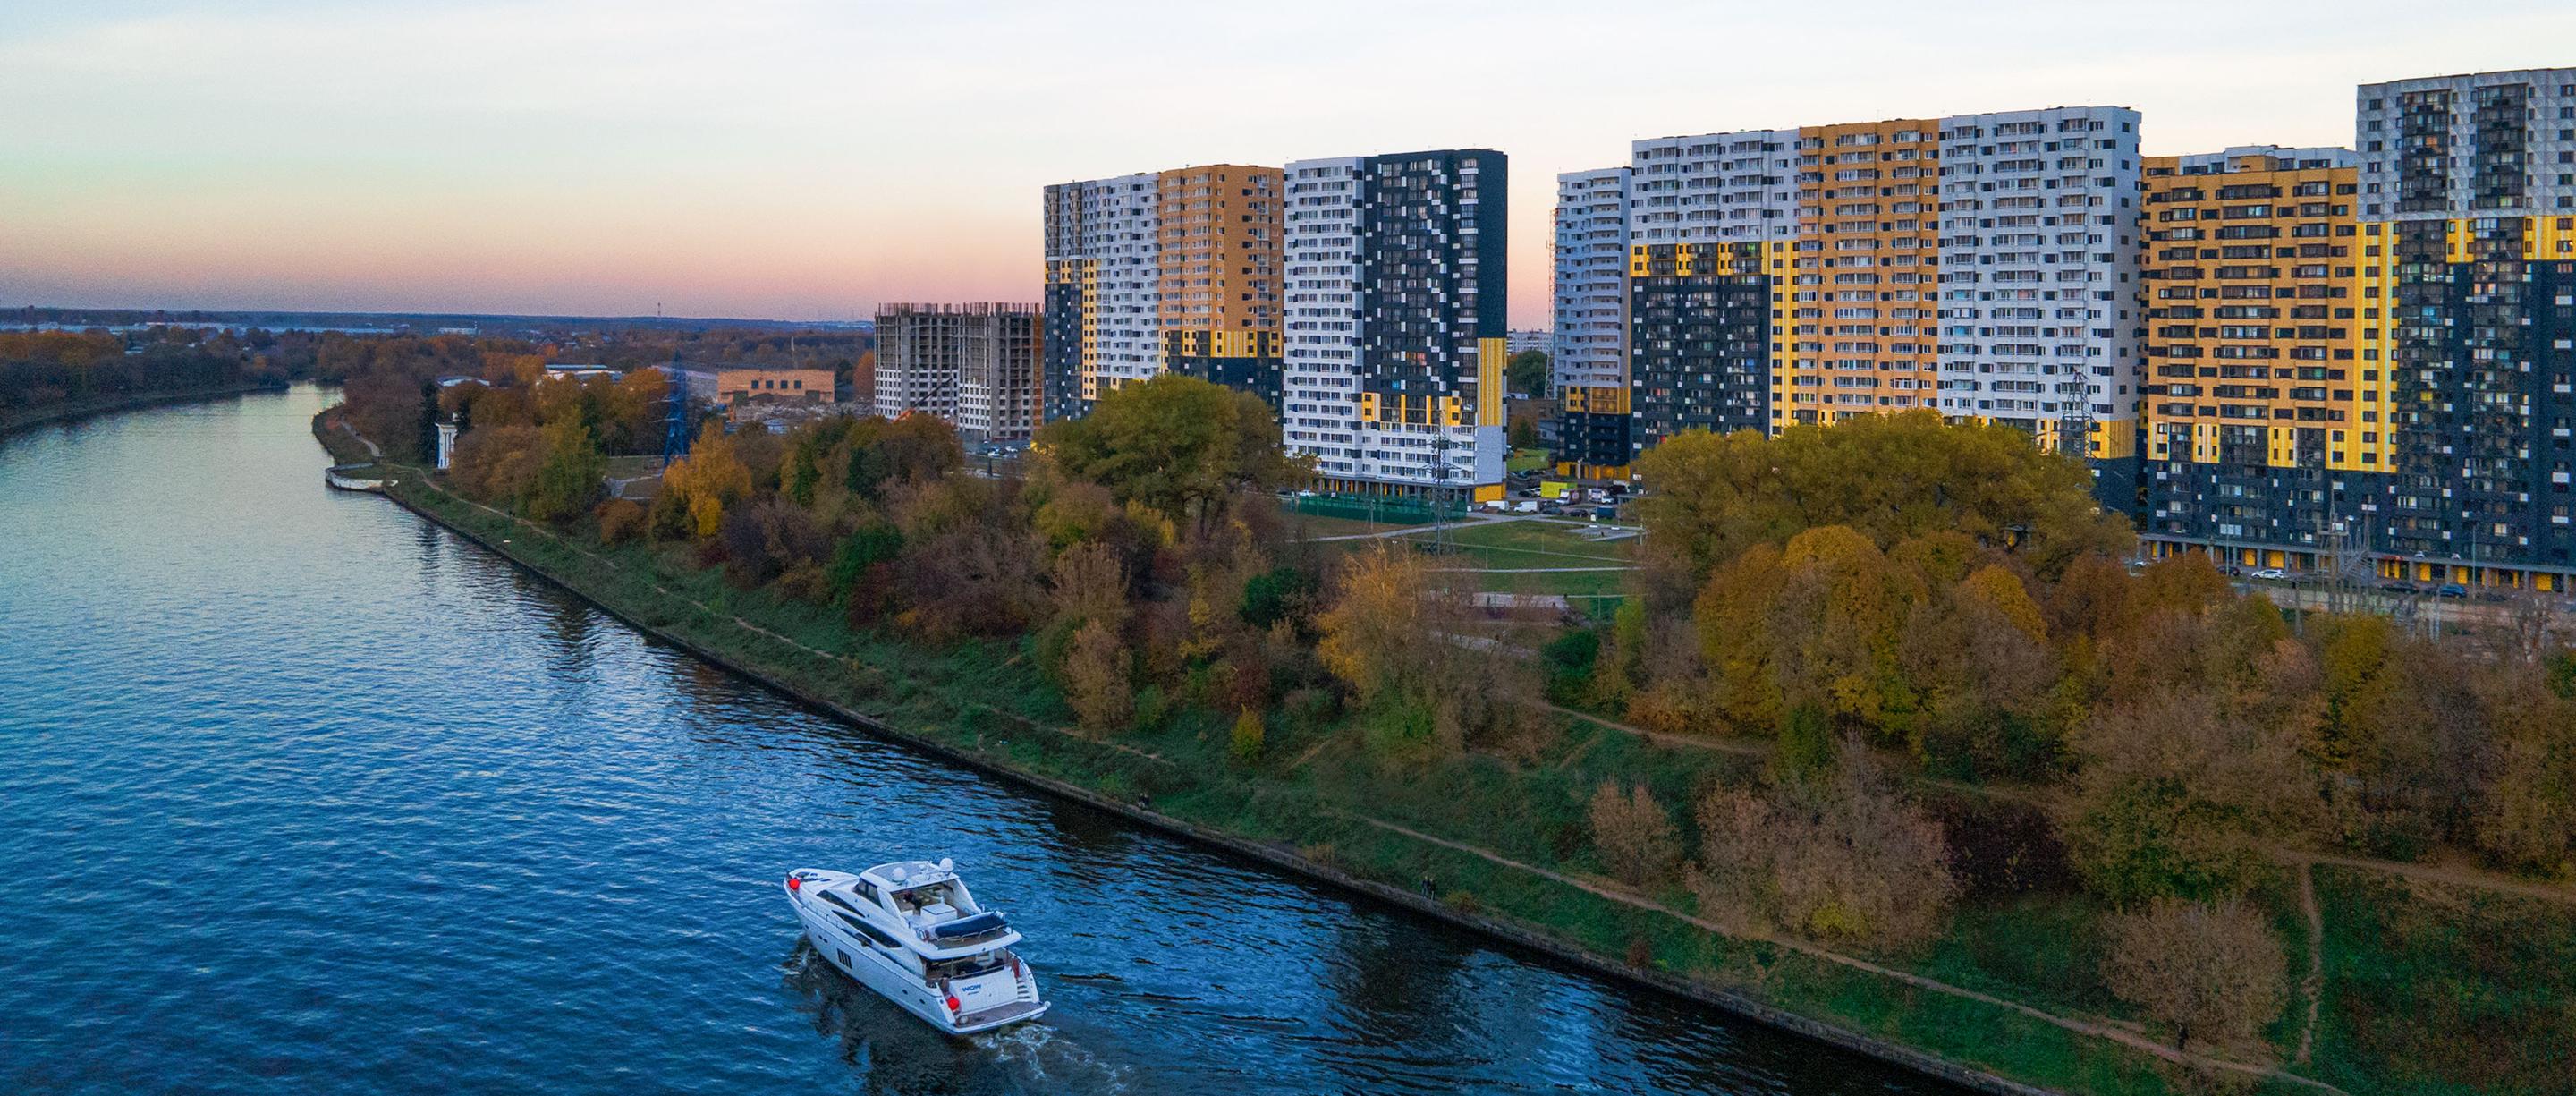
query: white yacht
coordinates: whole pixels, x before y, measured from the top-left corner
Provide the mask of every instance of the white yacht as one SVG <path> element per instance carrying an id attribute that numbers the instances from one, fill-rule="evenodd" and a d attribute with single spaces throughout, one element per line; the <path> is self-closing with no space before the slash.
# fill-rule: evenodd
<path id="1" fill-rule="evenodd" d="M 899 861 L 855 873 L 803 868 L 789 873 L 783 886 L 817 952 L 851 977 L 950 1035 L 964 1035 L 1034 1018 L 1049 1007 L 1040 997 L 1034 973 L 1009 947 L 1022 939 L 999 912 L 983 910 L 955 873 L 951 861 Z"/>

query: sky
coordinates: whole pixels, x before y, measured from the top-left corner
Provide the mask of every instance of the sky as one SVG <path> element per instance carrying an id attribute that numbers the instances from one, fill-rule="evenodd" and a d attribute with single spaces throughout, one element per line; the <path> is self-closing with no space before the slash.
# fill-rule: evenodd
<path id="1" fill-rule="evenodd" d="M 1445 147 L 1494 147 L 1510 155 L 1511 322 L 1542 327 L 1548 318 L 1548 225 L 1556 172 L 1622 164 L 1636 138 L 2061 105 L 2137 107 L 2148 155 L 2256 144 L 2349 145 L 2358 82 L 2576 63 L 2576 3 L 2401 0 L 1954 4 L 1844 0 L 1836 4 L 1521 2 L 1014 3 L 757 0 L 498 2 L 6 2 L 0 22 L 0 306 L 243 308 L 848 319 L 887 301 L 1038 300 L 1042 185 L 1208 162 L 1262 163 Z"/>

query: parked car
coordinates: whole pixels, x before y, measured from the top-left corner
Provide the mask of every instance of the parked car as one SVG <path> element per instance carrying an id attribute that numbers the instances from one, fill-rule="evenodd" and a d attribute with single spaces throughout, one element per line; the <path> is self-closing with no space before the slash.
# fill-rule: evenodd
<path id="1" fill-rule="evenodd" d="M 1534 500 L 1524 500 L 1514 504 L 1512 508 L 1514 512 L 1527 514 L 1539 512 L 1540 504 Z"/>
<path id="2" fill-rule="evenodd" d="M 2278 581 L 2287 579 L 2288 575 L 2284 570 L 2277 568 L 2262 568 L 2251 573 L 2251 578 L 2264 581 Z"/>
<path id="3" fill-rule="evenodd" d="M 2468 596 L 2467 588 L 2461 584 L 2454 583 L 2441 585 L 2436 592 L 2437 596 L 2445 598 L 2464 598 Z"/>
<path id="4" fill-rule="evenodd" d="M 2421 592 L 2419 587 L 2412 582 L 2401 580 L 2392 580 L 2380 583 L 2379 588 L 2383 592 L 2402 593 L 2416 593 Z"/>

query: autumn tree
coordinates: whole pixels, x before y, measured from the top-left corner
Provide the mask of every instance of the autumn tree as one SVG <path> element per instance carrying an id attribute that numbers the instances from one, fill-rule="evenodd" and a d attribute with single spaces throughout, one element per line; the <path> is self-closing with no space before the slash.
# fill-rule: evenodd
<path id="1" fill-rule="evenodd" d="M 2106 948 L 2100 972 L 2113 993 L 2174 1032 L 2175 1048 L 2187 1051 L 2195 1038 L 2224 1045 L 2253 1043 L 2264 1026 L 2278 1016 L 2286 996 L 2285 963 L 2282 947 L 2261 914 L 2237 898 L 2205 903 L 2162 897 L 2137 910 L 2113 915 L 2105 925 Z"/>
<path id="2" fill-rule="evenodd" d="M 1718 787 L 1698 805 L 1702 854 L 1688 878 L 1704 912 L 1748 926 L 1777 929 L 1822 939 L 1855 939 L 1890 947 L 1911 946 L 1937 935 L 1960 888 L 1949 867 L 1950 853 L 1939 823 L 1912 802 L 1856 743 L 1847 744 L 1833 768 L 1813 780 L 1777 780 L 1762 788 Z"/>
<path id="3" fill-rule="evenodd" d="M 1899 661 L 1920 708 L 1908 743 L 1930 768 L 1963 776 L 2000 775 L 2036 778 L 2048 775 L 2056 757 L 2056 735 L 2050 719 L 2059 671 L 2042 611 L 2017 574 L 1991 563 L 1956 583 L 1944 595 L 1915 602 L 1903 627 Z"/>
<path id="4" fill-rule="evenodd" d="M 921 638 L 944 643 L 968 635 L 1016 635 L 1043 615 L 1047 607 L 1042 572 L 1046 562 L 1044 545 L 1030 529 L 1018 495 L 994 481 L 962 476 L 903 481 L 886 502 L 903 546 L 889 576 L 904 605 L 897 613 L 898 622 Z"/>
<path id="5" fill-rule="evenodd" d="M 2074 741 L 2082 765 L 2066 838 L 2073 863 L 2095 891 L 2116 904 L 2131 905 L 2165 896 L 2207 901 L 2241 893 L 2263 861 L 2262 843 L 2292 833 L 2315 798 L 2296 734 L 2228 710 L 2209 693 L 2175 689 L 2140 697 L 2097 711 Z"/>
<path id="6" fill-rule="evenodd" d="M 944 420 L 927 414 L 907 414 L 891 420 L 879 418 L 864 419 L 847 433 L 843 473 L 845 488 L 869 499 L 880 498 L 897 485 L 933 480 L 964 466 L 963 448 L 953 427 Z"/>
<path id="7" fill-rule="evenodd" d="M 1132 658 L 1116 631 L 1107 622 L 1094 620 L 1080 628 L 1072 638 L 1064 672 L 1066 698 L 1085 730 L 1100 733 L 1125 726 L 1134 714 L 1134 695 L 1132 681 Z"/>
<path id="8" fill-rule="evenodd" d="M 1636 784 L 1623 793 L 1616 781 L 1604 780 L 1597 789 L 1587 811 L 1595 847 L 1613 875 L 1628 886 L 1641 888 L 1667 876 L 1679 858 L 1677 830 L 1667 812 L 1643 784 Z"/>
<path id="9" fill-rule="evenodd" d="M 588 510 L 601 491 L 606 464 L 589 430 L 578 417 L 571 417 L 550 424 L 543 429 L 544 456 L 535 476 L 520 499 L 520 510 L 525 516 L 538 521 L 557 522 Z"/>
<path id="10" fill-rule="evenodd" d="M 2542 676 L 2519 664 L 2515 672 L 2494 675 L 2481 689 L 2484 719 L 2493 736 L 2493 764 L 2474 806 L 2470 834 L 2477 848 L 2495 862 L 2513 868 L 2561 878 L 2576 870 L 2576 704 L 2548 689 Z"/>
<path id="11" fill-rule="evenodd" d="M 2103 512 L 2091 496 L 2091 476 L 2079 460 L 2040 450 L 2027 434 L 2007 426 L 1946 423 L 1933 411 L 1847 417 L 1829 426 L 1793 426 L 1775 438 L 1748 431 L 1725 435 L 1686 431 L 1645 452 L 1636 466 L 1650 492 L 1637 505 L 1654 551 L 1674 553 L 1702 577 L 1758 542 L 1780 543 L 1808 528 L 1848 525 L 1884 549 L 1911 537 L 1954 528 L 1986 543 L 2028 554 L 2044 575 L 2090 553 L 2120 554 L 2132 539 L 2122 516 Z"/>
<path id="12" fill-rule="evenodd" d="M 654 527 L 673 536 L 713 537 L 721 530 L 726 507 L 746 498 L 752 493 L 752 471 L 738 454 L 734 438 L 724 432 L 721 424 L 712 422 L 705 427 L 691 452 L 673 463 L 664 473 L 662 489 L 654 504 L 658 516 Z"/>
<path id="13" fill-rule="evenodd" d="M 460 437 L 447 479 L 468 498 L 515 507 L 536 483 L 546 460 L 548 446 L 543 432 L 531 425 L 485 426 Z"/>
<path id="14" fill-rule="evenodd" d="M 1285 487 L 1299 476 L 1299 466 L 1284 456 L 1277 422 L 1257 395 L 1181 374 L 1171 373 L 1120 386 L 1102 397 L 1087 416 L 1050 423 L 1040 434 L 1038 447 L 1048 462 L 1066 477 L 1094 482 L 1108 488 L 1120 502 L 1137 501 L 1204 537 L 1225 521 L 1237 493 Z"/>

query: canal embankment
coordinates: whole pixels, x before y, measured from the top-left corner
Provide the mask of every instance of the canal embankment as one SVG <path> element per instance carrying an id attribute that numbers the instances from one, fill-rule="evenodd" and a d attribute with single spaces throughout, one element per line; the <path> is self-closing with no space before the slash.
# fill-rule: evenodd
<path id="1" fill-rule="evenodd" d="M 607 548 L 451 495 L 420 475 L 395 474 L 387 497 L 568 590 L 645 633 L 834 717 L 962 766 L 1462 927 L 1627 983 L 1684 998 L 1984 1092 L 2160 1092 L 2179 1056 L 2132 1030 L 2037 1008 L 1792 941 L 1728 935 L 1658 900 L 1366 814 L 1348 803 L 1231 778 L 1206 778 L 1191 765 L 1126 742 L 1104 741 L 1031 717 L 995 684 L 1014 656 L 996 648 L 937 658 L 908 645 L 872 642 L 831 620 L 728 590 L 701 569 L 672 569 L 650 551 Z M 2288 1091 L 2324 1087 L 2267 1068 L 2193 1057 L 2189 1063 Z M 363 456 L 345 435 L 319 433 L 339 457 Z"/>

